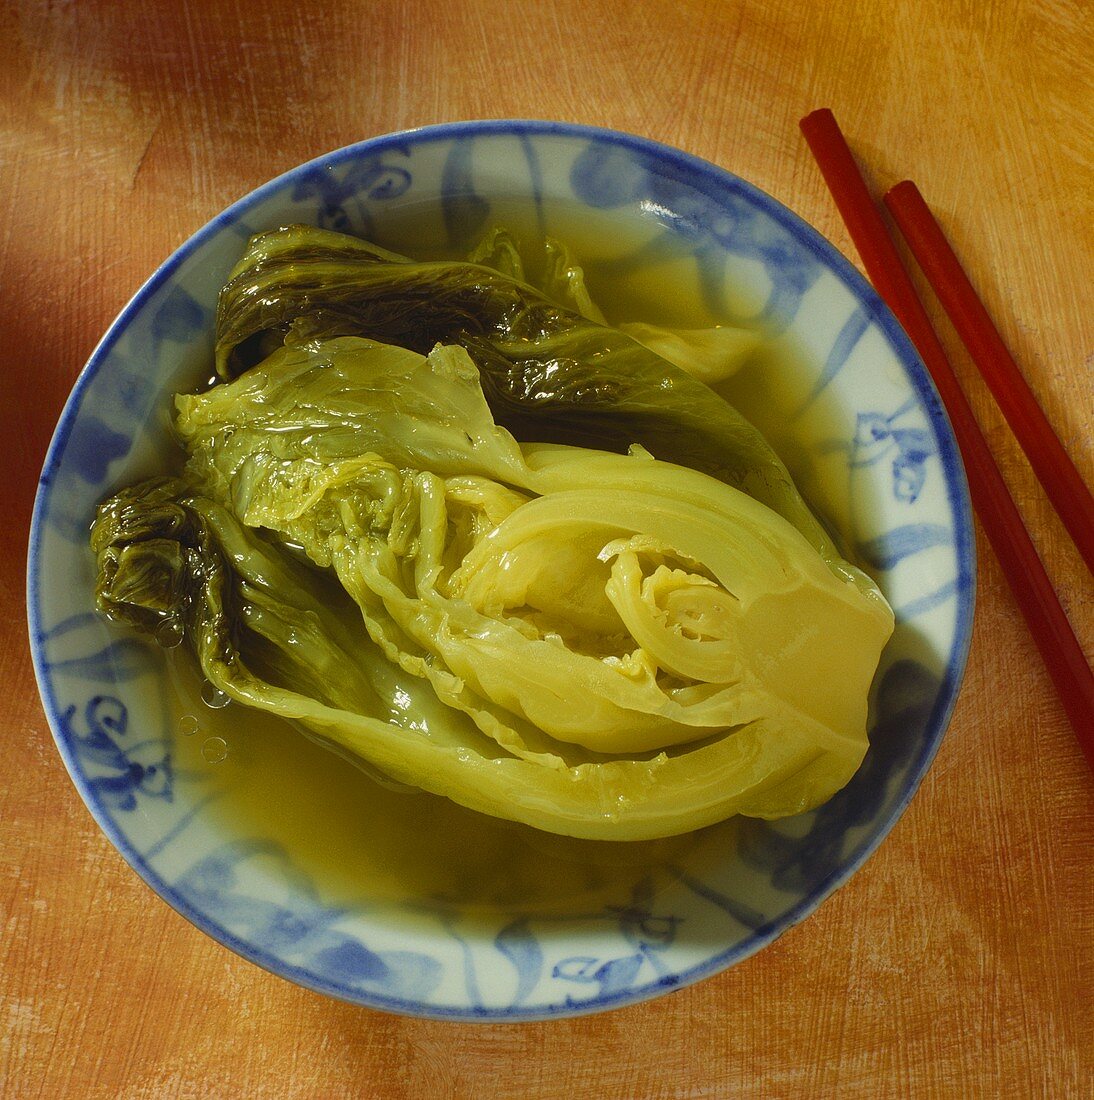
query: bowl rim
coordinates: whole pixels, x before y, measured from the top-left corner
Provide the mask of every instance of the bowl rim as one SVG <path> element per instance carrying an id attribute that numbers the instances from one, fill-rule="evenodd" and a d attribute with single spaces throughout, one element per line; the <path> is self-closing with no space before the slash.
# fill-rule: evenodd
<path id="1" fill-rule="evenodd" d="M 607 127 L 536 119 L 479 119 L 418 126 L 357 141 L 292 167 L 234 201 L 178 246 L 145 280 L 107 328 L 75 380 L 47 449 L 32 511 L 27 557 L 28 631 L 34 671 L 49 726 L 67 772 L 93 819 L 137 875 L 165 902 L 213 940 L 274 975 L 344 1002 L 410 1017 L 453 1021 L 524 1022 L 587 1015 L 644 1001 L 709 978 L 750 957 L 811 914 L 865 864 L 896 825 L 919 788 L 948 728 L 968 660 L 976 595 L 977 562 L 972 513 L 965 472 L 948 417 L 925 365 L 892 312 L 856 267 L 810 223 L 761 188 L 710 161 L 657 141 Z M 327 981 L 240 938 L 197 909 L 157 873 L 124 836 L 87 782 L 65 735 L 44 654 L 45 637 L 40 618 L 40 557 L 50 487 L 89 388 L 120 337 L 154 294 L 195 251 L 301 175 L 408 144 L 436 143 L 471 136 L 563 137 L 613 145 L 669 165 L 691 184 L 711 184 L 721 193 L 736 192 L 775 221 L 843 281 L 883 331 L 926 413 L 943 472 L 948 504 L 954 521 L 953 540 L 957 568 L 954 640 L 926 728 L 932 732 L 910 764 L 905 788 L 885 817 L 842 864 L 795 905 L 753 931 L 745 939 L 689 969 L 627 990 L 576 1002 L 496 1008 L 477 1006 L 436 1006 Z"/>

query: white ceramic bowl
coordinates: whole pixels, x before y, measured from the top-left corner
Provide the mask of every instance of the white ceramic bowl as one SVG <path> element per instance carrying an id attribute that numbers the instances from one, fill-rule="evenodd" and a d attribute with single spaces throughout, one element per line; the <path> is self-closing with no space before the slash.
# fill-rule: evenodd
<path id="1" fill-rule="evenodd" d="M 327 994 L 386 1010 L 446 1018 L 519 1020 L 591 1012 L 651 997 L 718 972 L 750 955 L 808 914 L 865 861 L 902 813 L 937 750 L 962 676 L 972 622 L 974 550 L 964 476 L 947 420 L 920 361 L 892 316 L 848 262 L 787 208 L 732 174 L 675 150 L 621 133 L 560 124 L 507 121 L 452 124 L 378 138 L 324 156 L 268 183 L 221 214 L 169 258 L 117 318 L 82 373 L 60 419 L 43 471 L 31 533 L 28 600 L 31 641 L 44 704 L 61 753 L 82 798 L 121 854 L 161 897 L 214 938 L 274 973 Z M 497 219 L 575 241 L 593 279 L 626 287 L 619 308 L 659 310 L 667 297 L 691 319 L 743 320 L 762 329 L 786 364 L 755 368 L 747 410 L 775 437 L 808 499 L 851 553 L 875 573 L 896 611 L 897 629 L 874 682 L 870 753 L 851 784 L 819 810 L 775 823 L 737 819 L 665 845 L 565 847 L 518 828 L 484 853 L 473 824 L 423 794 L 412 817 L 437 821 L 435 852 L 428 832 L 401 836 L 405 824 L 372 821 L 368 844 L 378 864 L 413 843 L 416 870 L 400 892 L 397 869 L 383 890 L 331 888 L 330 868 L 270 829 L 220 811 L 247 773 L 225 729 L 169 675 L 162 649 L 105 623 L 94 611 L 94 564 L 86 539 L 94 507 L 110 492 L 155 470 L 162 457 L 168 396 L 208 372 L 216 295 L 251 233 L 295 221 L 346 229 L 393 247 L 457 251 Z M 493 852 L 504 885 L 484 907 L 474 891 Z"/>

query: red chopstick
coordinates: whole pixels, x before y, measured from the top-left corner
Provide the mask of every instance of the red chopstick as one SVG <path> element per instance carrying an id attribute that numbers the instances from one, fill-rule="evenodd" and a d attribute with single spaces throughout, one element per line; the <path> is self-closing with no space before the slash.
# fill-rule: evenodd
<path id="1" fill-rule="evenodd" d="M 1059 441 L 942 230 L 914 183 L 906 179 L 891 189 L 883 198 L 917 261 L 991 391 L 1045 491 L 1090 570 L 1094 573 L 1094 497 Z"/>
<path id="2" fill-rule="evenodd" d="M 1090 767 L 1094 770 L 1094 676 L 1079 645 L 942 347 L 831 111 L 822 108 L 803 119 L 800 125 L 873 284 L 892 309 L 914 343 L 929 370 L 948 413 L 966 467 L 972 500 L 1015 598 L 1039 650 Z"/>

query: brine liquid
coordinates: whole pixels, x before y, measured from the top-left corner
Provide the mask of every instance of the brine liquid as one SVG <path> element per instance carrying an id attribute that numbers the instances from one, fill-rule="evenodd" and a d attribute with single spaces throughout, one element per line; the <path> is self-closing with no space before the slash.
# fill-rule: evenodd
<path id="1" fill-rule="evenodd" d="M 444 798 L 387 784 L 317 743 L 288 721 L 214 698 L 212 707 L 188 652 L 176 649 L 168 655 L 179 714 L 174 726 L 174 762 L 176 770 L 201 776 L 204 789 L 215 796 L 204 812 L 221 820 L 232 835 L 272 840 L 283 848 L 291 864 L 311 877 L 325 904 L 397 902 L 410 898 L 441 909 L 521 909 L 544 913 L 572 909 L 576 902 L 592 911 L 625 898 L 642 871 L 686 856 L 696 842 L 690 836 L 635 843 L 594 842 L 556 836 L 470 811 Z"/>
<path id="2" fill-rule="evenodd" d="M 309 876 L 326 904 L 415 899 L 431 905 L 488 910 L 518 906 L 527 912 L 597 908 L 625 900 L 643 872 L 667 861 L 692 863 L 711 836 L 693 835 L 652 842 L 592 842 L 560 837 L 472 812 L 438 796 L 390 787 L 312 740 L 288 722 L 210 697 L 186 651 L 167 654 L 177 697 L 173 752 L 176 769 L 197 774 L 216 796 L 206 809 L 231 835 L 271 840 L 283 848 L 293 865 Z M 589 261 L 589 290 L 611 320 L 639 320 L 702 327 L 719 321 L 702 306 L 687 263 L 677 261 L 639 278 L 614 278 L 597 241 L 583 234 L 583 217 L 576 214 L 552 231 L 570 244 L 579 262 Z M 792 407 L 807 387 L 793 349 L 780 342 L 758 355 L 725 388 L 726 395 L 764 432 L 789 465 L 807 499 L 824 514 L 825 494 L 841 489 L 825 485 L 796 431 Z M 378 243 L 414 254 L 428 254 L 413 237 L 414 218 L 408 215 L 377 237 Z M 832 434 L 846 436 L 846 426 L 835 423 L 835 406 L 811 409 L 812 436 L 819 417 L 832 417 Z M 758 304 L 741 302 L 738 314 Z M 504 224 L 521 221 L 515 210 Z"/>

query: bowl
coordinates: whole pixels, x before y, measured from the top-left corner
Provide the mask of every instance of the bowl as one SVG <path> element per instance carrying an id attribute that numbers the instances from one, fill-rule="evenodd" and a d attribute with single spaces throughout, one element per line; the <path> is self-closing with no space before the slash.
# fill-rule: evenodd
<path id="1" fill-rule="evenodd" d="M 235 203 L 179 248 L 143 286 L 107 332 L 75 384 L 46 457 L 32 522 L 28 577 L 29 628 L 37 678 L 56 743 L 80 795 L 117 850 L 163 899 L 221 944 L 287 980 L 351 1002 L 411 1015 L 466 1020 L 525 1020 L 590 1013 L 647 999 L 718 973 L 750 956 L 814 910 L 873 853 L 907 805 L 936 752 L 958 691 L 969 644 L 976 567 L 966 484 L 950 427 L 921 362 L 889 311 L 851 265 L 811 227 L 762 191 L 722 169 L 671 148 L 614 131 L 545 122 L 491 121 L 435 126 L 364 141 L 296 168 Z M 815 811 L 774 822 L 737 818 L 687 836 L 645 844 L 575 842 L 493 822 L 433 796 L 392 791 L 286 728 L 257 723 L 201 688 L 175 653 L 106 623 L 94 609 L 94 564 L 86 539 L 95 506 L 112 491 L 164 466 L 169 395 L 209 375 L 217 291 L 253 233 L 295 221 L 350 231 L 395 249 L 459 253 L 496 221 L 571 242 L 610 314 L 684 323 L 744 322 L 764 335 L 764 350 L 733 381 L 731 395 L 772 439 L 810 503 L 849 553 L 875 575 L 895 610 L 896 626 L 871 690 L 868 756 L 849 785 Z"/>

